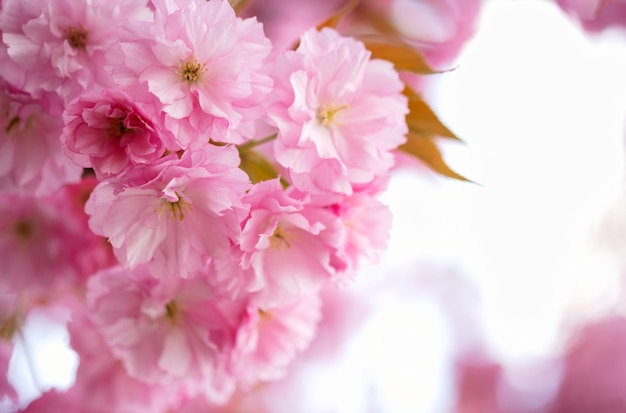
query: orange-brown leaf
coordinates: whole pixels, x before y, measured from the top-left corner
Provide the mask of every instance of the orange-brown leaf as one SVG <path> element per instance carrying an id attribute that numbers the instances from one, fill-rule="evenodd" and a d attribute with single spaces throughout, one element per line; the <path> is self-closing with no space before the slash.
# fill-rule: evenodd
<path id="1" fill-rule="evenodd" d="M 403 93 L 409 98 L 409 113 L 406 117 L 407 125 L 411 133 L 427 136 L 436 136 L 448 138 L 461 141 L 450 129 L 446 127 L 429 106 L 420 96 L 414 93 L 411 89 L 407 88 Z"/>
<path id="2" fill-rule="evenodd" d="M 401 150 L 418 158 L 434 171 L 444 176 L 462 181 L 471 182 L 471 181 L 451 169 L 445 162 L 442 155 L 433 138 L 424 136 L 417 134 L 409 133 L 407 142 L 399 148 Z"/>
<path id="3" fill-rule="evenodd" d="M 341 19 L 353 11 L 359 4 L 362 0 L 349 0 L 332 15 L 327 19 L 323 22 L 318 25 L 316 29 L 320 30 L 325 27 L 329 27 L 333 28 L 337 26 Z"/>
<path id="4" fill-rule="evenodd" d="M 237 12 L 241 11 L 242 9 L 250 3 L 250 0 L 229 0 L 229 2 L 234 10 Z"/>
<path id="5" fill-rule="evenodd" d="M 252 150 L 239 150 L 241 159 L 240 168 L 247 173 L 252 183 L 258 183 L 258 182 L 276 178 L 278 175 L 275 167 L 263 156 Z"/>
<path id="6" fill-rule="evenodd" d="M 373 58 L 383 59 L 392 62 L 398 71 L 407 71 L 419 74 L 428 74 L 441 73 L 431 68 L 422 54 L 414 47 L 401 41 L 401 40 L 379 35 L 362 35 L 356 37 L 364 43 L 366 47 L 372 54 Z"/>

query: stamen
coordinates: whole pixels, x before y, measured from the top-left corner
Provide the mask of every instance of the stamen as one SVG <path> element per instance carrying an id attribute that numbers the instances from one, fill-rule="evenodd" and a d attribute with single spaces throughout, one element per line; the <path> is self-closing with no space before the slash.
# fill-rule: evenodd
<path id="1" fill-rule="evenodd" d="M 171 202 L 163 199 L 165 205 L 170 211 L 174 219 L 181 221 L 184 219 L 184 211 L 190 207 L 190 205 L 182 199 L 179 198 L 177 202 Z"/>
<path id="2" fill-rule="evenodd" d="M 326 127 L 330 126 L 335 123 L 335 118 L 338 113 L 349 108 L 349 105 L 345 104 L 346 105 L 337 106 L 323 107 L 317 110 L 317 120 L 321 125 Z"/>
<path id="3" fill-rule="evenodd" d="M 8 123 L 6 127 L 5 126 L 5 131 L 7 134 L 11 132 L 11 131 L 19 125 L 20 120 L 19 116 L 14 116 Z"/>
<path id="4" fill-rule="evenodd" d="M 180 312 L 180 309 L 176 301 L 174 300 L 168 302 L 165 307 L 167 317 L 171 322 L 175 322 Z"/>
<path id="5" fill-rule="evenodd" d="M 11 317 L 4 322 L 0 327 L 0 339 L 11 340 L 18 328 L 18 324 L 15 317 Z"/>
<path id="6" fill-rule="evenodd" d="M 88 37 L 88 33 L 85 29 L 80 26 L 74 27 L 68 27 L 66 39 L 72 48 L 77 49 L 85 49 L 87 42 Z"/>
<path id="7" fill-rule="evenodd" d="M 34 229 L 32 225 L 29 221 L 22 219 L 17 222 L 14 227 L 15 232 L 18 236 L 19 237 L 23 239 L 30 239 L 34 232 Z"/>
<path id="8" fill-rule="evenodd" d="M 291 238 L 289 233 L 282 230 L 278 226 L 270 238 L 270 246 L 275 249 L 279 249 L 283 246 L 286 246 L 287 249 L 291 248 L 291 245 L 288 239 Z"/>
<path id="9" fill-rule="evenodd" d="M 117 138 L 121 138 L 128 133 L 130 129 L 125 127 L 124 123 L 125 117 L 120 117 L 118 118 L 110 118 L 110 124 L 109 131 L 111 136 Z"/>
<path id="10" fill-rule="evenodd" d="M 194 84 L 199 82 L 206 71 L 205 65 L 200 63 L 196 60 L 188 60 L 188 61 L 180 65 L 177 73 L 181 78 L 184 81 L 190 84 Z"/>
<path id="11" fill-rule="evenodd" d="M 272 314 L 268 311 L 258 308 L 258 314 L 261 321 L 270 321 L 272 318 Z"/>

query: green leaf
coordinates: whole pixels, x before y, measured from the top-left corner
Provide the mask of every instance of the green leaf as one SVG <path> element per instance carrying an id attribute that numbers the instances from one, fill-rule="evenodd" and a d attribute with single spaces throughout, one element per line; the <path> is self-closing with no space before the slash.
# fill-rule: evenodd
<path id="1" fill-rule="evenodd" d="M 361 35 L 355 37 L 363 42 L 368 50 L 372 53 L 373 58 L 383 59 L 392 62 L 398 71 L 407 71 L 419 74 L 429 74 L 442 73 L 431 68 L 422 54 L 414 47 L 394 37 L 378 35 Z"/>
<path id="2" fill-rule="evenodd" d="M 433 137 L 424 136 L 419 134 L 409 133 L 407 136 L 407 142 L 399 148 L 401 150 L 419 159 L 434 171 L 444 176 L 455 179 L 467 182 L 473 182 L 453 170 L 446 164 L 440 151 L 435 142 Z"/>
<path id="3" fill-rule="evenodd" d="M 265 157 L 252 150 L 245 150 L 239 149 L 241 162 L 239 167 L 248 174 L 252 183 L 255 183 L 276 178 L 278 174 L 274 165 L 268 161 Z"/>
<path id="4" fill-rule="evenodd" d="M 447 127 L 441 121 L 426 102 L 418 95 L 407 87 L 404 92 L 408 99 L 409 113 L 406 117 L 406 121 L 410 132 L 415 134 L 429 136 L 436 136 L 443 137 L 460 141 L 460 139 Z"/>

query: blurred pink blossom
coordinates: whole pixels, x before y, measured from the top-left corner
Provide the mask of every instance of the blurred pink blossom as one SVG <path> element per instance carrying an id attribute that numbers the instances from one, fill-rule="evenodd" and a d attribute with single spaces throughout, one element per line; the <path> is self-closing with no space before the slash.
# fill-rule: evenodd
<path id="1" fill-rule="evenodd" d="M 626 29 L 626 0 L 555 0 L 558 5 L 568 14 L 577 20 L 585 30 L 592 32 L 597 32 L 614 27 Z"/>

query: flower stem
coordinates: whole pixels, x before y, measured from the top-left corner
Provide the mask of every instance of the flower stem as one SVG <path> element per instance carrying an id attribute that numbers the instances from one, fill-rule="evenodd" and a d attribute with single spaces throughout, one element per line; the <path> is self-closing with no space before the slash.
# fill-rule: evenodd
<path id="1" fill-rule="evenodd" d="M 39 392 L 43 393 L 44 389 L 39 378 L 36 370 L 34 361 L 32 353 L 29 345 L 24 335 L 22 330 L 20 328 L 17 333 L 19 341 L 22 346 L 24 353 L 29 373 L 31 377 L 33 383 Z"/>
<path id="2" fill-rule="evenodd" d="M 239 152 L 244 151 L 252 149 L 256 147 L 264 144 L 273 140 L 277 138 L 277 133 L 274 133 L 259 140 L 253 141 L 248 142 L 239 146 L 238 149 L 241 151 Z"/>

